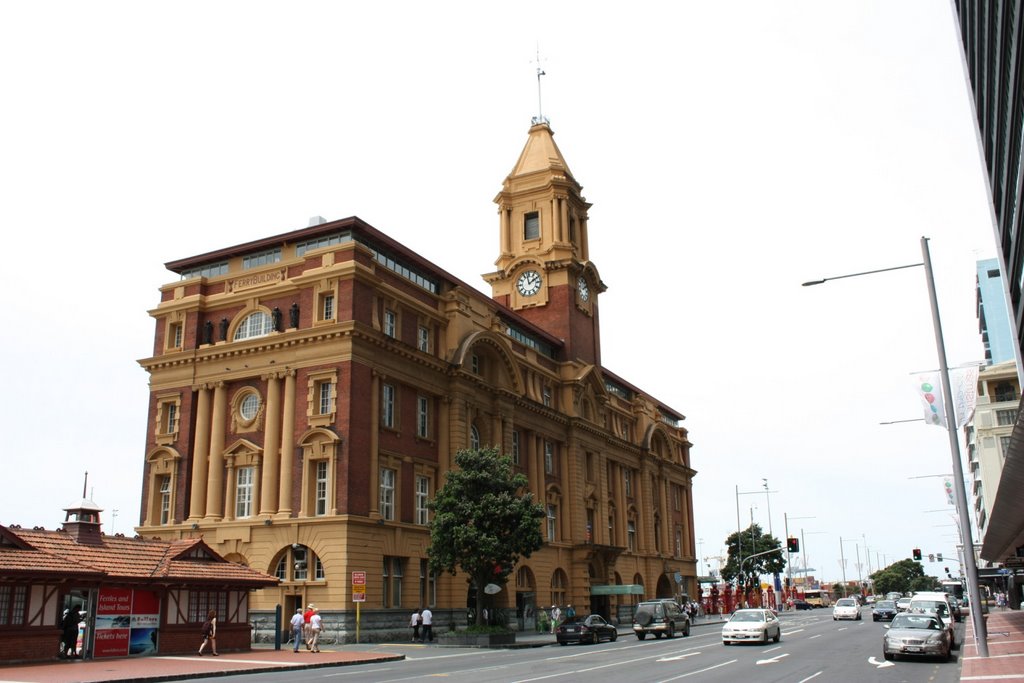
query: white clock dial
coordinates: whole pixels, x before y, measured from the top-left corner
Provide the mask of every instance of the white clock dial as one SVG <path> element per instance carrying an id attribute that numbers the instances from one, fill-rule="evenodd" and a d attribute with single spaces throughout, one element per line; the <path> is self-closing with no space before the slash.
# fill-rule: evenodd
<path id="1" fill-rule="evenodd" d="M 590 293 L 589 288 L 585 279 L 580 277 L 577 282 L 577 288 L 581 301 L 586 302 L 589 300 Z"/>
<path id="2" fill-rule="evenodd" d="M 524 296 L 533 296 L 538 292 L 541 286 L 541 275 L 536 271 L 530 270 L 522 273 L 517 280 L 517 288 L 520 294 Z"/>

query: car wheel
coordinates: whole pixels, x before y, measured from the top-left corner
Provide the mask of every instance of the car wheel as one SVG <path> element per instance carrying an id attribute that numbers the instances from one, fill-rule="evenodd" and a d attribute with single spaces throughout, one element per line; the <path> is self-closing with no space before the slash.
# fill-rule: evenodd
<path id="1" fill-rule="evenodd" d="M 675 637 L 675 626 L 674 622 L 670 623 L 668 632 L 667 633 L 667 638 L 671 638 L 670 639 Z"/>
<path id="2" fill-rule="evenodd" d="M 833 615 L 833 620 L 836 621 L 838 620 L 838 617 L 834 616 Z"/>
<path id="3" fill-rule="evenodd" d="M 636 635 L 639 640 L 644 640 L 646 636 L 646 633 L 642 632 L 638 632 Z"/>
<path id="4" fill-rule="evenodd" d="M 731 642 L 726 640 L 724 640 L 723 643 L 724 646 L 728 646 L 731 645 Z"/>
<path id="5" fill-rule="evenodd" d="M 873 621 L 875 622 L 879 621 L 879 618 L 874 616 L 873 617 Z"/>
<path id="6" fill-rule="evenodd" d="M 567 641 L 559 641 L 559 645 L 564 646 L 565 646 L 568 644 Z"/>
<path id="7" fill-rule="evenodd" d="M 616 641 L 618 636 L 618 632 L 614 630 L 611 634 L 610 638 L 610 642 L 614 642 Z"/>
<path id="8" fill-rule="evenodd" d="M 772 641 L 776 643 L 780 642 L 781 638 L 781 627 L 777 632 Z"/>
<path id="9" fill-rule="evenodd" d="M 690 624 L 691 623 L 687 622 L 684 628 L 683 635 L 684 637 L 688 637 L 690 634 Z"/>
<path id="10" fill-rule="evenodd" d="M 953 656 L 952 647 L 951 645 L 947 650 L 944 660 L 947 661 L 951 660 Z"/>
<path id="11" fill-rule="evenodd" d="M 654 635 L 656 639 L 661 639 L 663 635 L 663 633 L 659 631 L 660 632 L 654 632 L 653 636 Z"/>
<path id="12" fill-rule="evenodd" d="M 885 660 L 893 660 L 895 656 L 891 653 L 887 652 L 883 652 L 883 656 Z"/>
<path id="13" fill-rule="evenodd" d="M 862 619 L 862 615 L 858 612 L 856 618 L 856 620 L 860 620 Z"/>

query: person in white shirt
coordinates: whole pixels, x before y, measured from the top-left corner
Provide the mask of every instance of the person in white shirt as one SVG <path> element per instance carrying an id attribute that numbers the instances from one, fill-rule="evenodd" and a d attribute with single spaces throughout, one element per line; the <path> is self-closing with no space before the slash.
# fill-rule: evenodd
<path id="1" fill-rule="evenodd" d="M 422 619 L 422 639 L 424 642 L 433 640 L 432 627 L 432 611 L 428 608 L 424 608 L 421 613 Z"/>
<path id="2" fill-rule="evenodd" d="M 310 620 L 310 630 L 312 635 L 310 645 L 312 652 L 319 652 L 318 642 L 322 628 L 322 619 L 319 614 L 319 610 L 315 608 L 313 614 Z"/>
<path id="3" fill-rule="evenodd" d="M 303 633 L 305 622 L 302 607 L 296 609 L 296 611 L 290 621 L 293 630 L 294 652 L 298 652 L 300 643 L 303 639 Z"/>
<path id="4" fill-rule="evenodd" d="M 416 642 L 420 640 L 420 627 L 422 620 L 421 612 L 417 609 L 411 615 L 409 624 L 412 629 L 412 641 Z"/>

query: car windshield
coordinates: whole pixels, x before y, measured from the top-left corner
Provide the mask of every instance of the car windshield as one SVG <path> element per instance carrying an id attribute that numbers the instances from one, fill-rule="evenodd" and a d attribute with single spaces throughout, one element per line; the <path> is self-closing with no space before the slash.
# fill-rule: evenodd
<path id="1" fill-rule="evenodd" d="M 756 611 L 739 611 L 734 613 L 730 621 L 739 622 L 755 622 L 764 621 L 764 616 L 762 612 Z"/>
<path id="2" fill-rule="evenodd" d="M 941 601 L 921 600 L 914 600 L 911 604 L 911 609 L 914 611 L 925 612 L 934 612 L 943 616 L 947 611 L 947 607 L 946 603 Z"/>
<path id="3" fill-rule="evenodd" d="M 876 609 L 895 609 L 895 603 L 891 601 L 885 600 L 886 601 L 881 601 L 876 604 Z"/>
<path id="4" fill-rule="evenodd" d="M 837 601 L 836 606 L 856 606 L 856 601 L 848 598 L 844 598 Z"/>
<path id="5" fill-rule="evenodd" d="M 939 621 L 933 617 L 920 615 L 900 614 L 895 617 L 892 624 L 892 629 L 912 629 L 941 630 L 942 627 Z"/>

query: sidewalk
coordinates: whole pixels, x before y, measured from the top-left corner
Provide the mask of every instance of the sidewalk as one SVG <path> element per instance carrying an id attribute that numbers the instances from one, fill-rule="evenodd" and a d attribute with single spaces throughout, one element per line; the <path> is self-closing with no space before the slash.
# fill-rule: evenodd
<path id="1" fill-rule="evenodd" d="M 432 644 L 392 643 L 341 645 L 314 654 L 303 650 L 296 654 L 289 646 L 279 650 L 259 645 L 245 653 L 225 653 L 217 657 L 184 655 L 85 660 L 65 660 L 46 663 L 0 666 L 0 683 L 99 683 L 114 681 L 119 683 L 168 681 L 243 673 L 261 673 L 282 670 L 295 670 L 368 664 L 402 660 L 409 648 L 438 647 Z M 516 647 L 542 647 L 556 644 L 556 638 L 552 633 L 518 632 Z M 692 624 L 693 630 L 722 623 L 722 616 L 697 617 Z M 618 629 L 620 637 L 633 636 L 631 624 L 622 624 Z"/>
<path id="2" fill-rule="evenodd" d="M 1024 611 L 991 608 L 986 620 L 987 627 L 989 658 L 978 658 L 977 648 L 974 642 L 974 631 L 970 616 L 965 614 L 965 635 L 960 657 L 961 663 L 961 681 L 993 681 L 1024 680 Z"/>

